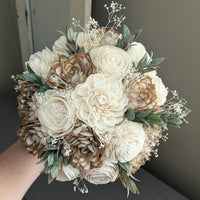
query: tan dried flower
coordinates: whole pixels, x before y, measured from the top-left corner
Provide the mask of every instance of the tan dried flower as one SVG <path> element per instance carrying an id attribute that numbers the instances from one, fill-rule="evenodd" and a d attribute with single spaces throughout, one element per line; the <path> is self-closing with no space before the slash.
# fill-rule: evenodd
<path id="1" fill-rule="evenodd" d="M 93 168 L 97 168 L 101 167 L 104 157 L 105 146 L 98 136 L 95 133 L 92 128 L 91 128 L 82 122 L 78 120 L 74 128 L 64 139 L 62 143 L 63 145 L 62 152 L 63 154 L 73 167 L 75 167 L 85 172 Z"/>
<path id="2" fill-rule="evenodd" d="M 32 97 L 36 90 L 37 90 L 35 86 L 33 86 L 31 82 L 27 81 L 23 81 L 19 82 L 19 90 L 20 94 L 17 98 L 18 102 L 18 110 L 19 116 L 23 118 L 23 124 L 26 124 L 32 121 L 36 120 L 36 116 L 34 115 L 34 111 L 32 109 L 30 105 L 32 101 Z"/>
<path id="3" fill-rule="evenodd" d="M 118 40 L 121 36 L 121 34 L 117 31 L 114 29 L 108 29 L 110 30 L 105 30 L 105 34 L 104 32 L 102 39 L 100 41 L 100 46 L 111 45 L 109 46 L 114 46 L 116 45 Z"/>
<path id="4" fill-rule="evenodd" d="M 141 152 L 132 160 L 129 162 L 130 164 L 131 169 L 131 173 L 134 174 L 140 167 L 146 163 L 146 161 L 149 161 L 151 156 L 152 156 L 152 151 L 153 153 L 154 149 L 159 142 L 159 141 L 162 136 L 163 129 L 161 127 L 157 126 L 154 127 L 156 128 L 152 128 L 144 127 L 145 135 L 145 140 L 144 145 Z"/>
<path id="5" fill-rule="evenodd" d="M 41 130 L 41 126 L 38 120 L 36 120 L 28 124 L 22 125 L 21 126 L 18 131 L 17 134 L 20 140 L 27 150 L 34 155 L 38 154 L 38 158 L 41 158 L 43 154 L 46 150 L 45 145 L 46 147 L 47 143 L 49 137 L 44 134 Z"/>
<path id="6" fill-rule="evenodd" d="M 51 68 L 50 73 L 50 74 L 46 83 L 52 88 L 53 88 L 57 87 L 62 89 L 67 88 L 68 83 L 71 87 L 74 87 L 79 84 L 85 82 L 86 78 L 91 74 L 97 73 L 96 72 L 96 68 L 93 64 L 89 55 L 90 54 L 84 53 L 78 53 L 80 54 L 75 54 L 71 55 L 68 59 L 64 56 L 60 56 L 59 61 L 54 61 L 53 67 Z"/>
<path id="7" fill-rule="evenodd" d="M 142 77 L 138 79 L 138 77 L 134 78 L 134 74 L 131 76 L 123 81 L 125 90 L 126 95 L 127 94 L 129 102 L 129 104 L 128 106 L 133 109 L 141 111 L 144 110 L 152 109 L 156 107 L 156 100 L 157 98 L 156 93 L 155 86 L 152 82 L 152 81 L 151 77 Z"/>

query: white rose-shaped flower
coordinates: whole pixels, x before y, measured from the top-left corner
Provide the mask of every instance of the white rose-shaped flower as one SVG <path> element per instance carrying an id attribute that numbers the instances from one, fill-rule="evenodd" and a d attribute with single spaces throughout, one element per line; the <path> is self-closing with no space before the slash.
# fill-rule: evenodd
<path id="1" fill-rule="evenodd" d="M 80 173 L 78 169 L 76 168 L 74 168 L 69 164 L 65 166 L 63 165 L 62 165 L 60 170 L 59 171 L 57 175 L 56 180 L 61 181 L 71 181 L 77 178 L 78 176 L 79 178 Z"/>
<path id="2" fill-rule="evenodd" d="M 120 125 L 116 126 L 116 130 L 112 133 L 112 138 L 106 150 L 106 158 L 115 163 L 119 162 L 124 163 L 129 161 L 136 157 L 141 150 L 144 144 L 145 137 L 145 133 L 142 124 L 137 123 L 128 121 L 128 120 L 123 121 Z"/>
<path id="3" fill-rule="evenodd" d="M 106 184 L 110 182 L 114 182 L 116 179 L 118 175 L 118 167 L 114 164 L 110 162 L 104 161 L 104 162 L 101 168 L 95 168 L 91 169 L 88 173 L 84 175 L 84 178 L 88 181 L 93 184 Z"/>
<path id="4" fill-rule="evenodd" d="M 117 47 L 113 46 L 100 46 L 102 47 L 98 47 L 90 51 L 90 54 L 93 64 L 96 66 L 99 73 L 102 74 L 107 77 L 113 76 L 120 80 L 122 79 L 129 73 L 131 68 L 132 68 L 132 64 L 131 59 L 127 52 Z"/>
<path id="5" fill-rule="evenodd" d="M 27 64 L 28 63 L 33 71 L 38 75 L 46 79 L 47 76 L 51 67 L 53 66 L 53 61 L 59 58 L 58 57 L 58 56 L 54 53 L 47 48 L 47 47 L 41 51 L 31 55 L 29 61 L 25 63 Z"/>
<path id="6" fill-rule="evenodd" d="M 72 99 L 77 110 L 77 114 L 78 118 L 86 123 L 100 133 L 104 133 L 109 130 L 114 128 L 115 125 L 119 123 L 123 120 L 125 110 L 128 102 L 127 97 L 123 93 L 123 89 L 121 81 L 119 81 L 112 77 L 107 78 L 102 75 L 97 73 L 98 74 L 91 75 L 87 78 L 86 82 L 78 85 L 75 89 L 72 94 Z"/>
<path id="7" fill-rule="evenodd" d="M 131 43 L 131 46 L 127 49 L 127 53 L 130 55 L 132 63 L 133 61 L 136 67 L 137 66 L 139 62 L 144 56 L 146 53 L 147 55 L 148 60 L 150 60 L 151 59 L 145 48 L 142 44 L 137 42 L 135 42 Z"/>
<path id="8" fill-rule="evenodd" d="M 38 109 L 36 112 L 36 114 L 41 124 L 41 128 L 43 132 L 49 135 L 56 137 L 61 137 L 65 135 L 70 132 L 74 125 L 75 121 L 75 112 L 70 96 L 70 92 L 65 90 L 63 91 L 47 90 L 44 94 L 40 95 L 36 93 L 36 97 L 38 102 Z"/>
<path id="9" fill-rule="evenodd" d="M 67 45 L 67 40 L 65 35 L 62 36 L 54 42 L 54 44 L 52 48 L 53 52 L 54 52 L 58 55 L 61 56 L 59 55 L 63 55 L 67 57 L 69 56 L 69 52 L 68 54 L 66 43 Z"/>
<path id="10" fill-rule="evenodd" d="M 155 86 L 156 94 L 157 97 L 156 101 L 157 105 L 161 106 L 164 105 L 165 101 L 166 103 L 168 91 L 164 84 L 163 83 L 161 78 L 160 78 L 156 75 L 152 76 L 151 75 L 152 81 L 152 82 Z"/>

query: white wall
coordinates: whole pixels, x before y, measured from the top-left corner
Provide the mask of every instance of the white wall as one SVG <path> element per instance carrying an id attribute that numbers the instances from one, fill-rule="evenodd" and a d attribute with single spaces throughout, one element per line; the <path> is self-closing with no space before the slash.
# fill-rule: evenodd
<path id="1" fill-rule="evenodd" d="M 11 89 L 14 84 L 13 80 L 10 78 L 12 74 L 19 73 L 22 69 L 21 57 L 20 50 L 18 35 L 17 22 L 17 17 L 15 5 L 14 0 L 1 0 L 0 3 L 0 91 L 5 90 Z"/>
<path id="2" fill-rule="evenodd" d="M 72 16 L 73 17 L 79 19 L 81 19 L 81 22 L 84 23 L 85 4 L 85 0 L 55 0 L 32 0 L 30 1 L 31 5 L 32 21 L 33 33 L 33 43 L 34 51 L 41 50 L 46 46 L 50 48 L 53 44 L 53 43 L 61 34 L 56 31 L 56 30 L 65 31 L 65 26 L 68 21 L 71 21 Z"/>

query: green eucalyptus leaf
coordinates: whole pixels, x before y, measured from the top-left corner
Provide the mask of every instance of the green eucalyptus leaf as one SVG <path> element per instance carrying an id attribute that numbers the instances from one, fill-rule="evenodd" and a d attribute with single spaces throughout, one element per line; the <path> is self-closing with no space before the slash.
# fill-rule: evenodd
<path id="1" fill-rule="evenodd" d="M 143 70 L 143 69 L 147 64 L 147 53 L 145 53 L 145 54 L 139 62 L 137 66 L 137 70 L 138 72 Z"/>
<path id="2" fill-rule="evenodd" d="M 119 166 L 127 172 L 129 173 L 130 171 L 130 167 L 128 163 L 127 162 L 125 163 L 118 162 Z"/>
<path id="3" fill-rule="evenodd" d="M 127 185 L 128 188 L 129 186 L 130 191 L 135 194 L 140 194 L 138 189 L 134 181 L 130 179 L 129 178 Z"/>
<path id="4" fill-rule="evenodd" d="M 53 179 L 50 173 L 48 175 L 48 184 L 50 184 L 54 179 L 54 177 Z"/>
<path id="5" fill-rule="evenodd" d="M 72 27 L 70 26 L 67 31 L 67 38 L 69 41 L 73 41 L 74 39 L 74 33 Z"/>
<path id="6" fill-rule="evenodd" d="M 168 120 L 167 125 L 169 125 L 176 128 L 180 128 L 181 127 L 177 124 L 170 121 L 169 122 Z"/>
<path id="7" fill-rule="evenodd" d="M 35 74 L 35 73 L 30 66 L 28 62 L 26 65 L 26 66 L 29 73 Z"/>
<path id="8" fill-rule="evenodd" d="M 57 176 L 59 169 L 59 165 L 54 165 L 51 170 L 51 176 L 53 179 Z"/>
<path id="9" fill-rule="evenodd" d="M 146 110 L 148 111 L 136 112 L 136 117 L 140 119 L 143 119 L 150 115 L 152 111 L 150 110 Z"/>
<path id="10" fill-rule="evenodd" d="M 130 36 L 130 32 L 129 28 L 125 25 L 123 27 L 122 35 L 124 40 L 127 41 L 128 40 Z"/>
<path id="11" fill-rule="evenodd" d="M 158 125 L 163 123 L 163 121 L 160 116 L 154 115 L 152 115 L 148 117 L 148 120 L 150 123 Z"/>
<path id="12" fill-rule="evenodd" d="M 152 68 L 146 68 L 142 70 L 142 74 L 147 73 L 153 71 L 155 71 L 159 68 L 154 68 L 156 67 Z"/>
<path id="13" fill-rule="evenodd" d="M 54 153 L 53 152 L 49 154 L 48 159 L 48 166 L 51 166 L 53 164 L 54 160 Z"/>
<path id="14" fill-rule="evenodd" d="M 178 125 L 182 124 L 182 120 L 178 119 L 180 118 L 173 117 L 175 118 L 168 118 L 168 122 L 171 122 Z"/>
<path id="15" fill-rule="evenodd" d="M 156 58 L 151 61 L 148 66 L 151 67 L 155 67 L 162 63 L 165 59 L 164 57 L 159 57 L 161 58 Z"/>
<path id="16" fill-rule="evenodd" d="M 130 121 L 133 121 L 135 118 L 135 111 L 132 109 L 128 109 L 125 113 L 126 118 Z"/>
<path id="17" fill-rule="evenodd" d="M 142 33 L 142 29 L 139 29 L 137 30 L 131 34 L 130 39 L 129 37 L 128 43 L 131 43 L 135 41 L 140 35 Z"/>
<path id="18" fill-rule="evenodd" d="M 163 127 L 165 130 L 169 130 L 168 129 L 166 125 L 166 123 L 164 123 L 159 126 Z"/>
<path id="19" fill-rule="evenodd" d="M 48 167 L 48 162 L 46 160 L 44 171 L 45 174 L 48 174 L 49 169 L 48 171 L 49 168 Z"/>
<path id="20" fill-rule="evenodd" d="M 145 125 L 150 128 L 153 126 L 147 121 L 143 119 L 140 120 L 145 124 L 143 125 Z"/>

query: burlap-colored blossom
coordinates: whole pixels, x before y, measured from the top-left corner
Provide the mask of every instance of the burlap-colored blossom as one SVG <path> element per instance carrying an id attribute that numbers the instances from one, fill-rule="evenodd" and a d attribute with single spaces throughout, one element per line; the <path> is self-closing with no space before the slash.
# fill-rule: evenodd
<path id="1" fill-rule="evenodd" d="M 79 84 L 85 82 L 86 78 L 91 74 L 96 73 L 96 68 L 93 64 L 89 55 L 90 54 L 85 53 L 82 53 L 78 54 L 74 54 L 67 58 L 63 56 L 60 57 L 59 61 L 55 61 L 52 68 L 51 67 L 50 73 L 46 82 L 51 88 L 60 88 L 64 89 L 68 87 L 68 86 L 73 87 L 74 87 Z"/>

